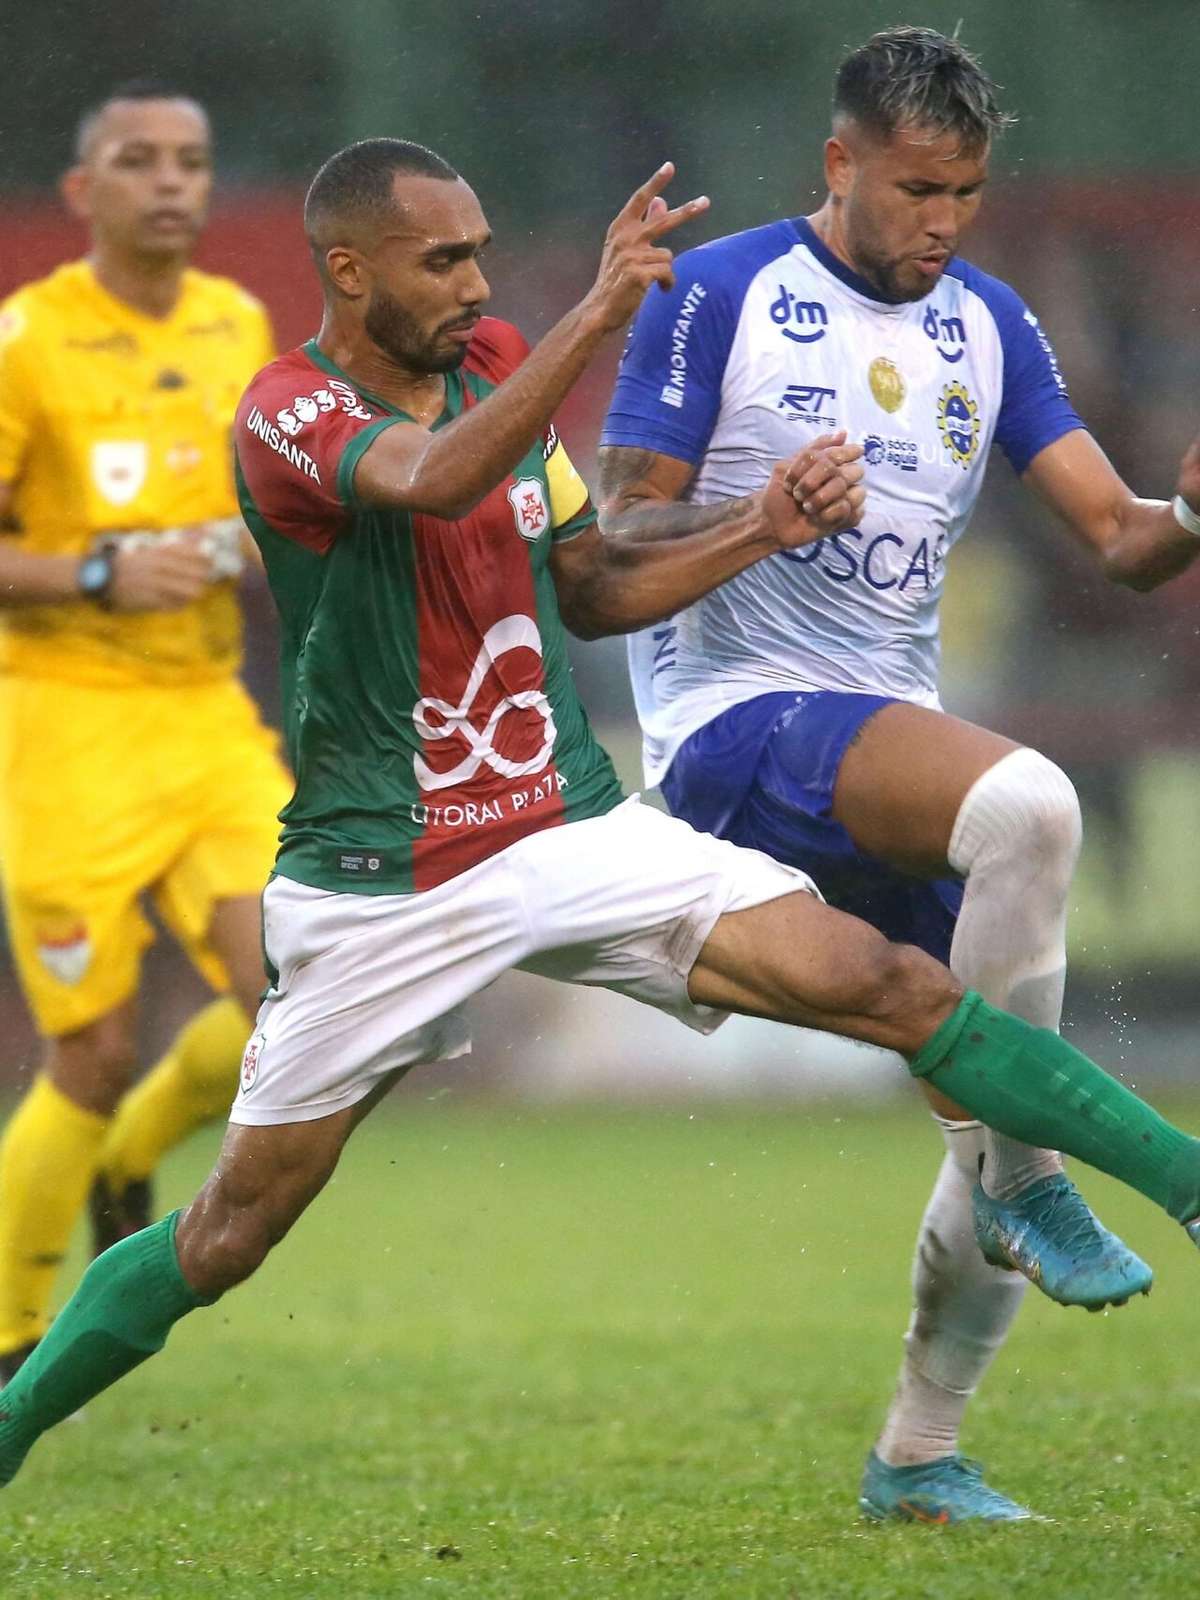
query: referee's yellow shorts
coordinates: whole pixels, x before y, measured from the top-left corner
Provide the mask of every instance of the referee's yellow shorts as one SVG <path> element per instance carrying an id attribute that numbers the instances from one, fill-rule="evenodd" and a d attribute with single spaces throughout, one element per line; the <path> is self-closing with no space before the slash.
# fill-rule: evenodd
<path id="1" fill-rule="evenodd" d="M 0 675 L 0 876 L 11 945 L 24 991 L 42 1035 L 55 1036 L 82 1028 L 129 999 L 137 988 L 143 951 L 155 936 L 142 906 L 146 895 L 209 983 L 219 991 L 228 987 L 228 977 L 208 938 L 215 902 L 261 892 L 273 860 L 279 827 L 276 818 L 293 788 L 270 733 L 240 682 L 229 680 L 171 687 L 110 688 Z"/>

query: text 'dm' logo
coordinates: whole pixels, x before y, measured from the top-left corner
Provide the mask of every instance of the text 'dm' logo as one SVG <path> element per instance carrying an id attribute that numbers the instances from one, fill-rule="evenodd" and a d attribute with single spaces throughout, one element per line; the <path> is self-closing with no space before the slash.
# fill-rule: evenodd
<path id="1" fill-rule="evenodd" d="M 821 302 L 801 300 L 784 286 L 780 284 L 778 296 L 770 308 L 771 318 L 786 338 L 796 343 L 811 344 L 824 337 L 828 327 L 828 313 Z"/>

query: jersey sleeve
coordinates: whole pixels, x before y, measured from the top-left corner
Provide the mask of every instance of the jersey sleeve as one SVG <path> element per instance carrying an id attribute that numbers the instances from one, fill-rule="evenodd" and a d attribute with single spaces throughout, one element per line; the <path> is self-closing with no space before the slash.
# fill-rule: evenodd
<path id="1" fill-rule="evenodd" d="M 666 293 L 654 286 L 647 294 L 630 331 L 601 440 L 603 446 L 624 446 L 662 453 L 696 465 L 704 454 L 718 415 L 725 370 L 740 311 L 740 301 L 723 255 L 703 247 L 677 259 L 675 287 Z"/>
<path id="2" fill-rule="evenodd" d="M 406 419 L 374 410 L 346 381 L 329 377 L 306 363 L 303 367 L 285 359 L 265 368 L 252 382 L 240 404 L 234 430 L 236 456 L 242 482 L 255 510 L 278 532 L 321 552 L 329 548 L 359 505 L 354 488 L 354 472 L 364 452 L 380 433 Z"/>
<path id="3" fill-rule="evenodd" d="M 1034 314 L 1010 287 L 980 273 L 976 281 L 967 284 L 982 295 L 996 323 L 1002 349 L 1003 385 L 995 439 L 1019 475 L 1023 473 L 1037 454 L 1058 439 L 1085 426 L 1072 405 L 1053 348 Z"/>
<path id="4" fill-rule="evenodd" d="M 550 496 L 552 536 L 558 542 L 574 537 L 597 521 L 586 484 L 573 465 L 555 427 L 551 425 L 543 437 L 543 457 Z M 468 350 L 467 367 L 493 384 L 501 384 L 520 364 L 531 349 L 523 335 L 512 325 L 497 318 L 483 317 Z"/>
<path id="5" fill-rule="evenodd" d="M 15 298 L 0 308 L 0 483 L 12 483 L 19 478 L 29 444 L 33 436 L 39 410 L 37 365 L 26 313 Z"/>

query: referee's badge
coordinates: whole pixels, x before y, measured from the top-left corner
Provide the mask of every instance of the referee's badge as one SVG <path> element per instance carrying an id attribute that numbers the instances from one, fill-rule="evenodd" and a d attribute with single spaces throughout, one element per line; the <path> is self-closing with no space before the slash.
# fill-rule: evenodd
<path id="1" fill-rule="evenodd" d="M 891 414 L 899 410 L 906 397 L 906 385 L 902 374 L 897 366 L 889 358 L 877 357 L 869 364 L 868 381 L 873 398 L 884 411 Z"/>
<path id="2" fill-rule="evenodd" d="M 99 491 L 109 503 L 115 506 L 123 506 L 132 502 L 140 491 L 146 479 L 148 464 L 148 447 L 144 441 L 101 441 L 93 445 L 91 459 L 93 481 Z"/>

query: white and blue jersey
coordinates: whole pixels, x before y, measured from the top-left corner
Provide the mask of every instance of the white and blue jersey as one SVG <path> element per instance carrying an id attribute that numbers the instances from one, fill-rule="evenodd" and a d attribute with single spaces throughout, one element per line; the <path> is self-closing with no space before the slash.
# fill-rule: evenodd
<path id="1" fill-rule="evenodd" d="M 819 435 L 841 428 L 865 447 L 867 501 L 859 526 L 809 546 L 763 559 L 671 619 L 630 638 L 631 673 L 643 733 L 647 784 L 658 783 L 687 736 L 729 707 L 770 692 L 823 690 L 880 695 L 938 707 L 938 611 L 947 553 L 964 530 L 979 492 L 990 445 L 997 442 L 1020 474 L 1043 448 L 1083 424 L 1072 409 L 1052 351 L 1034 316 L 1010 287 L 956 258 L 925 299 L 893 305 L 830 252 L 805 219 L 781 221 L 704 245 L 677 258 L 675 290 L 649 292 L 630 335 L 601 442 L 666 454 L 696 467 L 685 499 L 701 505 L 757 492 L 775 467 Z"/>

